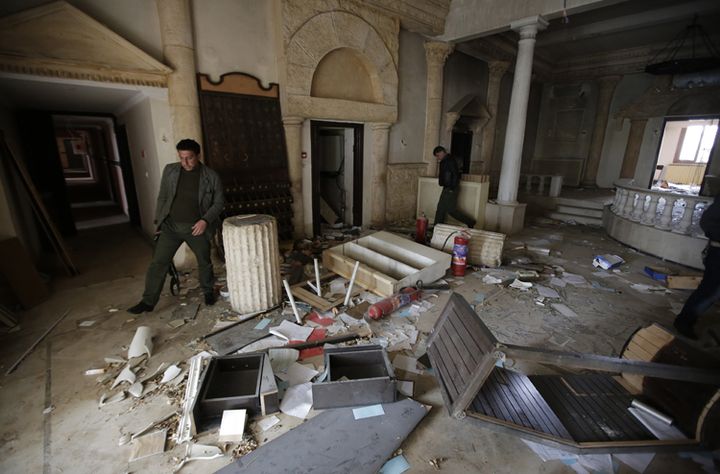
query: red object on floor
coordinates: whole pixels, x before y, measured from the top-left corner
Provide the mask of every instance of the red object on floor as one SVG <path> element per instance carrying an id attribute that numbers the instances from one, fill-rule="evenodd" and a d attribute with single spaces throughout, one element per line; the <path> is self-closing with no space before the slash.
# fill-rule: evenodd
<path id="1" fill-rule="evenodd" d="M 377 302 L 368 308 L 368 316 L 372 319 L 377 320 L 393 312 L 397 309 L 419 299 L 421 295 L 421 291 L 414 288 L 409 287 L 392 296 Z"/>
<path id="2" fill-rule="evenodd" d="M 421 244 L 425 244 L 425 240 L 428 226 L 428 220 L 424 213 L 416 220 L 416 228 L 415 241 Z"/>
<path id="3" fill-rule="evenodd" d="M 324 352 L 322 346 L 316 347 L 300 350 L 298 359 L 303 360 L 307 358 L 323 354 Z M 319 340 L 326 338 L 327 330 L 320 328 L 315 328 L 306 341 L 299 341 L 302 342 L 309 342 Z"/>
<path id="4" fill-rule="evenodd" d="M 307 320 L 323 326 L 328 326 L 332 325 L 335 321 L 334 319 L 321 317 L 317 312 L 313 311 L 306 319 Z"/>

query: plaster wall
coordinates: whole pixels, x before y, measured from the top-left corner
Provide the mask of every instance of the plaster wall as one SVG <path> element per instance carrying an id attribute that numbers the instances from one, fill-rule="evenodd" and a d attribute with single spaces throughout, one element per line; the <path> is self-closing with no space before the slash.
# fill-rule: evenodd
<path id="1" fill-rule="evenodd" d="M 252 0 L 192 0 L 192 12 L 194 27 L 196 65 L 199 72 L 207 74 L 214 80 L 219 80 L 220 75 L 230 72 L 244 72 L 259 78 L 265 87 L 272 82 L 278 82 L 276 59 L 278 45 L 275 40 L 273 21 L 272 2 Z"/>
<path id="2" fill-rule="evenodd" d="M 655 117 L 648 120 L 646 125 L 635 171 L 634 178 L 635 185 L 643 187 L 648 187 L 653 174 L 657 156 L 660 145 L 660 139 L 664 122 L 664 117 Z"/>
<path id="3" fill-rule="evenodd" d="M 162 61 L 163 56 L 158 14 L 155 2 L 147 0 L 125 0 L 119 1 L 97 0 L 67 0 L 72 5 L 105 25 L 113 31 L 126 39 L 156 59 Z M 0 16 L 4 16 L 48 3 L 48 0 L 3 0 L 0 4 Z"/>
<path id="4" fill-rule="evenodd" d="M 398 121 L 391 127 L 389 139 L 389 163 L 419 163 L 423 161 L 423 140 L 425 121 L 425 100 L 427 71 L 425 61 L 424 38 L 416 33 L 400 30 L 399 47 L 399 60 L 398 109 Z"/>
<path id="5" fill-rule="evenodd" d="M 118 122 L 126 125 L 128 140 L 141 219 L 142 229 L 148 235 L 152 235 L 155 229 L 154 216 L 158 191 L 164 166 L 177 160 L 174 145 L 175 141 L 170 126 L 170 118 L 169 107 L 166 100 L 151 98 L 144 98 L 118 117 Z"/>
<path id="6" fill-rule="evenodd" d="M 505 0 L 501 1 L 493 0 L 452 0 L 449 13 L 446 19 L 444 33 L 439 39 L 456 41 L 460 39 L 468 39 L 508 30 L 511 22 L 524 18 L 537 15 L 542 15 L 549 19 L 561 16 L 564 9 L 569 14 L 578 13 L 584 11 L 619 2 L 619 0 L 568 0 L 564 2 L 557 0 Z"/>
<path id="7" fill-rule="evenodd" d="M 630 121 L 616 116 L 617 112 L 624 106 L 634 100 L 653 84 L 654 76 L 643 74 L 625 75 L 618 84 L 611 102 L 608 121 L 598 170 L 596 183 L 599 188 L 611 188 L 620 175 L 624 155 L 630 129 Z"/>

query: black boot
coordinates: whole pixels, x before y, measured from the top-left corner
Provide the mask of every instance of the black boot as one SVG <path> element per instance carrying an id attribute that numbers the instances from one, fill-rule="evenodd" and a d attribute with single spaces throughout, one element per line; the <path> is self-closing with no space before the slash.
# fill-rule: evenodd
<path id="1" fill-rule="evenodd" d="M 217 298 L 214 292 L 208 292 L 210 293 L 205 293 L 204 297 L 205 305 L 207 306 L 211 306 L 215 304 Z"/>
<path id="2" fill-rule="evenodd" d="M 128 312 L 132 314 L 141 314 L 145 312 L 152 312 L 154 308 L 154 306 L 148 305 L 142 301 L 132 307 L 127 309 L 127 313 Z"/>
<path id="3" fill-rule="evenodd" d="M 674 322 L 674 326 L 678 333 L 688 338 L 693 340 L 697 340 L 698 338 L 693 328 L 693 325 L 678 317 Z"/>

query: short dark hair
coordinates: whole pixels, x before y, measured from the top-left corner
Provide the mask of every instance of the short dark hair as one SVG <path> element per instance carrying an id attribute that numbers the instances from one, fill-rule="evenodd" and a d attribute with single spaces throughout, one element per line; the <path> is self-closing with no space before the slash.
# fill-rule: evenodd
<path id="1" fill-rule="evenodd" d="M 433 155 L 435 155 L 440 152 L 446 152 L 446 149 L 442 146 L 436 146 L 433 150 Z"/>
<path id="2" fill-rule="evenodd" d="M 201 150 L 199 143 L 192 139 L 187 138 L 179 141 L 176 146 L 176 150 L 179 151 L 183 150 L 184 151 L 191 151 L 198 155 L 200 154 Z"/>

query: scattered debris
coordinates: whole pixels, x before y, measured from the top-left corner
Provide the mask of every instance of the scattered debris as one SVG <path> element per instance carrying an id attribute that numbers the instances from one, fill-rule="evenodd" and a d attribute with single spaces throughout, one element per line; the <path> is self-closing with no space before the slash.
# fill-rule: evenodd
<path id="1" fill-rule="evenodd" d="M 702 275 L 669 275 L 667 278 L 667 282 L 668 288 L 673 289 L 693 290 L 697 288 L 702 280 Z"/>
<path id="2" fill-rule="evenodd" d="M 153 336 L 151 328 L 144 326 L 138 327 L 129 347 L 128 352 L 128 359 L 141 356 L 146 353 L 149 358 L 153 355 L 151 353 L 153 348 L 152 338 Z"/>
<path id="3" fill-rule="evenodd" d="M 447 458 L 442 457 L 438 458 L 430 459 L 429 464 L 437 470 L 441 470 L 441 463 L 447 460 Z"/>
<path id="4" fill-rule="evenodd" d="M 167 435 L 167 429 L 162 429 L 146 435 L 135 438 L 131 443 L 131 447 L 130 462 L 150 456 L 162 453 L 165 451 L 165 446 Z"/>
<path id="5" fill-rule="evenodd" d="M 594 267 L 598 267 L 603 269 L 608 270 L 616 268 L 625 263 L 624 259 L 616 255 L 604 254 L 606 255 L 601 255 L 595 256 L 592 263 Z"/>
<path id="6" fill-rule="evenodd" d="M 164 371 L 163 376 L 160 382 L 162 384 L 168 383 L 177 377 L 183 371 L 176 365 L 171 365 Z"/>
<path id="7" fill-rule="evenodd" d="M 243 409 L 238 410 L 227 410 L 223 411 L 221 423 L 218 436 L 218 441 L 222 443 L 225 442 L 242 442 L 247 415 L 247 411 Z"/>
<path id="8" fill-rule="evenodd" d="M 284 413 L 288 415 L 303 419 L 306 418 L 313 404 L 312 395 L 312 384 L 308 382 L 292 386 L 287 389 L 280 404 L 280 410 Z"/>
<path id="9" fill-rule="evenodd" d="M 276 415 L 272 415 L 257 421 L 257 425 L 262 431 L 266 431 L 279 423 L 280 423 L 280 419 Z"/>
<path id="10" fill-rule="evenodd" d="M 233 460 L 237 460 L 249 454 L 258 448 L 258 444 L 256 440 L 249 434 L 245 434 L 242 441 L 234 448 L 233 448 L 231 456 Z"/>
<path id="11" fill-rule="evenodd" d="M 552 306 L 557 311 L 564 316 L 573 318 L 577 318 L 579 316 L 574 311 L 564 304 L 558 303 L 553 303 Z"/>

